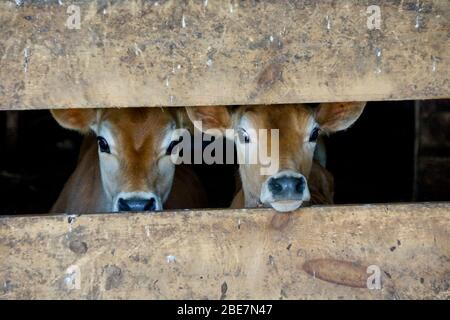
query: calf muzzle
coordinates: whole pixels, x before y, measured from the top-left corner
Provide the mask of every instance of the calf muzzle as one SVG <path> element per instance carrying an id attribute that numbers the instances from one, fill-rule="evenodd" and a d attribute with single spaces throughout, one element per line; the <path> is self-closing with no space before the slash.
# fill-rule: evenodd
<path id="1" fill-rule="evenodd" d="M 157 202 L 155 198 L 150 198 L 146 199 L 140 198 L 128 198 L 130 199 L 119 198 L 118 201 L 118 211 L 129 212 L 137 212 L 142 211 L 140 212 L 149 211 L 154 211 L 158 210 L 157 206 Z"/>
<path id="2" fill-rule="evenodd" d="M 261 192 L 260 200 L 263 204 L 268 205 L 280 212 L 287 212 L 295 210 L 301 206 L 304 201 L 309 201 L 310 197 L 310 194 L 306 178 L 301 173 L 289 170 L 284 170 L 272 176 L 266 180 L 262 187 Z"/>

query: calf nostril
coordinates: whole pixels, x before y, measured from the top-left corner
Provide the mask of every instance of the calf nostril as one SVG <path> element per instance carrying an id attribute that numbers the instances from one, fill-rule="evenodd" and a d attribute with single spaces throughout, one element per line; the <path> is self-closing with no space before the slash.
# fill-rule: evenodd
<path id="1" fill-rule="evenodd" d="M 305 188 L 305 180 L 302 178 L 300 178 L 296 184 L 296 187 L 295 188 L 297 193 L 303 193 Z"/>
<path id="2" fill-rule="evenodd" d="M 126 200 L 122 198 L 119 198 L 118 203 L 118 210 L 121 211 L 130 211 L 130 209 L 129 205 L 128 205 Z"/>
<path id="3" fill-rule="evenodd" d="M 117 203 L 118 211 L 127 212 L 151 211 L 155 211 L 157 208 L 157 202 L 156 198 L 153 197 L 148 199 L 138 198 L 131 198 L 129 199 L 119 198 Z"/>
<path id="4" fill-rule="evenodd" d="M 307 183 L 305 178 L 301 176 L 300 177 L 286 176 L 282 176 L 278 177 L 269 179 L 268 188 L 272 196 L 278 199 L 295 199 L 303 197 L 303 195 L 307 187 Z"/>
<path id="5" fill-rule="evenodd" d="M 147 203 L 144 208 L 144 211 L 154 211 L 156 208 L 156 200 L 153 198 L 151 198 Z"/>
<path id="6" fill-rule="evenodd" d="M 274 194 L 278 194 L 282 192 L 283 190 L 283 186 L 274 179 L 272 179 L 269 184 L 270 191 Z"/>

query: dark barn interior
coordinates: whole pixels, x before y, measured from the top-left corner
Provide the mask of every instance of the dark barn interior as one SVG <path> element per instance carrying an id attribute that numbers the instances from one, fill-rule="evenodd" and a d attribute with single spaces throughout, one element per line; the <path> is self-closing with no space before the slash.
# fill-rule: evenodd
<path id="1" fill-rule="evenodd" d="M 377 203 L 423 201 L 450 201 L 449 144 L 449 116 L 450 106 L 448 100 L 423 102 L 406 101 L 392 102 L 370 102 L 361 117 L 351 129 L 326 138 L 328 169 L 333 173 L 335 181 L 335 202 L 341 204 Z M 36 111 L 8 111 L 0 112 L 0 192 L 2 200 L 0 206 L 0 214 L 25 214 L 46 213 L 56 199 L 63 185 L 75 167 L 82 138 L 78 133 L 63 129 L 55 122 L 47 110 Z M 194 165 L 208 193 L 210 208 L 227 207 L 234 195 L 236 166 L 232 165 Z"/>

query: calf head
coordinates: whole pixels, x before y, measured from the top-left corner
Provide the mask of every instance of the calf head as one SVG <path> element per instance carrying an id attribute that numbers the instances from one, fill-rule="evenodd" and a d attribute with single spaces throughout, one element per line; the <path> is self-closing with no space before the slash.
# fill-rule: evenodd
<path id="1" fill-rule="evenodd" d="M 97 136 L 98 148 L 98 155 L 102 188 L 112 211 L 149 211 L 162 210 L 162 206 L 168 196 L 171 189 L 175 168 L 170 158 L 171 151 L 177 142 L 176 129 L 183 125 L 183 109 L 138 108 L 126 108 L 124 109 L 75 109 L 51 110 L 53 116 L 61 126 L 84 133 L 93 132 Z"/>
<path id="2" fill-rule="evenodd" d="M 282 212 L 295 210 L 310 199 L 310 195 L 307 181 L 311 170 L 316 143 L 320 134 L 328 134 L 348 128 L 358 119 L 364 108 L 366 102 L 352 102 L 350 103 L 334 103 L 322 104 L 315 108 L 304 105 L 256 106 L 223 107 L 225 106 L 195 107 L 187 108 L 188 116 L 196 127 L 207 133 L 214 129 L 225 134 L 227 129 L 234 129 L 238 156 L 264 148 L 268 150 L 272 158 L 278 157 L 278 171 L 268 176 L 261 174 L 261 163 L 252 164 L 244 163 L 239 166 L 246 207 L 255 207 L 261 205 L 270 206 L 277 210 Z M 278 129 L 279 145 L 272 145 L 271 139 L 257 139 L 249 132 L 256 132 L 261 129 L 266 129 L 270 136 L 272 130 Z"/>

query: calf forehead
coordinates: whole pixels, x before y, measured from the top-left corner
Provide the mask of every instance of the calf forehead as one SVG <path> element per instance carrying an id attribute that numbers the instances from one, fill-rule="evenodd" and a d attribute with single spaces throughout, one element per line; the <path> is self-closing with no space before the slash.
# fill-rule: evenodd
<path id="1" fill-rule="evenodd" d="M 160 137 L 164 135 L 168 127 L 174 124 L 174 119 L 171 113 L 158 108 L 129 108 L 125 109 L 110 109 L 106 111 L 101 120 L 107 122 L 111 126 L 118 138 L 129 145 L 133 145 L 135 149 L 139 149 L 146 141 L 158 139 Z"/>
<path id="2" fill-rule="evenodd" d="M 279 129 L 281 135 L 300 133 L 300 134 L 308 128 L 313 118 L 311 109 L 305 105 L 281 105 L 277 106 L 266 106 L 252 107 L 245 110 L 245 112 L 252 120 L 257 128 L 264 129 Z"/>

